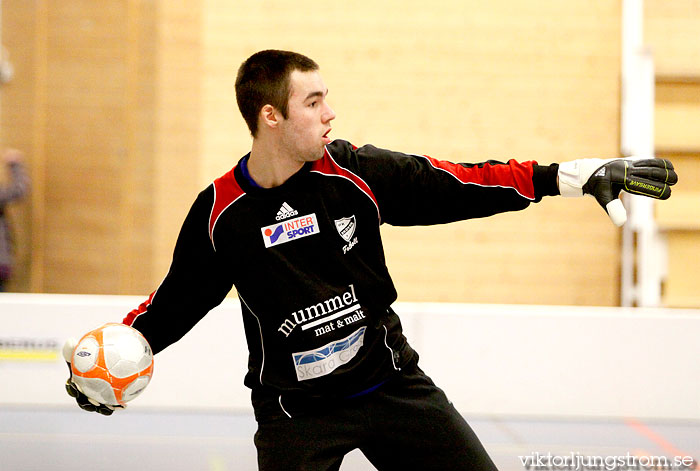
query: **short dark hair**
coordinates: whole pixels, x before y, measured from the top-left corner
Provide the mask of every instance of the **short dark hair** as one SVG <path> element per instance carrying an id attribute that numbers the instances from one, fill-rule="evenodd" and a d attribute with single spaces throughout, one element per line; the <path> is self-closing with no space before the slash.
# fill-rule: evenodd
<path id="1" fill-rule="evenodd" d="M 239 109 L 244 118 L 251 133 L 255 137 L 258 130 L 258 115 L 262 107 L 268 104 L 273 106 L 281 112 L 284 118 L 287 118 L 288 106 L 288 101 L 290 93 L 290 75 L 295 70 L 305 72 L 318 70 L 319 66 L 311 59 L 301 54 L 293 52 L 278 50 L 265 50 L 256 53 L 243 62 L 238 71 L 235 85 L 236 97 Z"/>

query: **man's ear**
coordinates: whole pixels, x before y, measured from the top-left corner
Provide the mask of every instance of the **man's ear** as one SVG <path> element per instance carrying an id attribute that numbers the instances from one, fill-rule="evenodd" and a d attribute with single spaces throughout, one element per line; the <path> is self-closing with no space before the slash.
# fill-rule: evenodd
<path id="1" fill-rule="evenodd" d="M 267 104 L 262 107 L 259 116 L 259 122 L 263 125 L 272 128 L 276 128 L 281 120 L 281 115 L 275 107 L 271 105 Z"/>

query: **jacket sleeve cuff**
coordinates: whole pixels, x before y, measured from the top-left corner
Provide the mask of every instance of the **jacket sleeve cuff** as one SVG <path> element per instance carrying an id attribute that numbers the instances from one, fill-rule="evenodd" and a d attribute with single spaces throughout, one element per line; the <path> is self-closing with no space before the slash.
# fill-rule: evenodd
<path id="1" fill-rule="evenodd" d="M 545 196 L 554 196 L 561 195 L 557 183 L 557 178 L 559 165 L 556 162 L 548 166 L 534 165 L 533 168 L 533 183 L 535 194 L 535 201 L 538 202 Z"/>

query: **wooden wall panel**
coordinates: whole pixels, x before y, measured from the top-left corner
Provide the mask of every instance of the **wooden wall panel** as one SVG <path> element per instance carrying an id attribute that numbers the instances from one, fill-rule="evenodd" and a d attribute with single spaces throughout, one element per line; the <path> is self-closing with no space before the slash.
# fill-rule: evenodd
<path id="1" fill-rule="evenodd" d="M 4 147 L 13 147 L 23 150 L 27 156 L 27 161 L 32 179 L 32 192 L 23 202 L 14 204 L 8 208 L 9 215 L 14 231 L 17 252 L 14 276 L 9 289 L 15 291 L 28 291 L 42 288 L 37 281 L 40 277 L 35 275 L 41 267 L 42 243 L 41 215 L 43 187 L 41 179 L 42 170 L 41 133 L 35 132 L 37 123 L 42 118 L 37 111 L 37 105 L 41 100 L 41 89 L 37 87 L 41 72 L 40 40 L 41 22 L 37 20 L 37 12 L 41 10 L 42 2 L 28 2 L 20 0 L 5 0 L 2 4 L 2 25 L 3 35 L 2 42 L 9 52 L 14 69 L 14 79 L 0 89 L 0 137 L 0 144 Z"/>
<path id="2" fill-rule="evenodd" d="M 666 80 L 662 79 L 657 81 L 656 88 L 654 118 L 655 130 L 655 145 L 657 149 L 667 150 L 684 150 L 695 149 L 700 150 L 700 102 L 700 74 L 695 81 Z"/>
<path id="3" fill-rule="evenodd" d="M 154 281 L 159 275 L 153 271 L 153 250 L 156 242 L 153 236 L 154 192 L 153 186 L 154 176 L 155 127 L 157 75 L 157 6 L 155 2 L 129 0 L 127 4 L 127 21 L 126 56 L 127 76 L 125 101 L 126 111 L 126 153 L 122 166 L 122 202 L 120 218 L 120 243 L 121 251 L 120 294 L 142 294 L 153 288 Z"/>
<path id="4" fill-rule="evenodd" d="M 696 0 L 644 0 L 645 20 L 644 28 L 645 39 L 653 53 L 657 73 L 661 75 L 700 75 L 700 1 Z"/>
<path id="5" fill-rule="evenodd" d="M 668 274 L 663 295 L 664 305 L 670 307 L 700 307 L 700 290 L 698 290 L 698 275 L 697 262 L 700 258 L 700 231 L 697 226 L 692 230 L 681 230 L 671 231 L 667 234 L 668 252 Z M 696 194 L 695 202 L 697 206 L 698 199 Z"/>
<path id="6" fill-rule="evenodd" d="M 51 1 L 29 2 L 11 0 L 3 3 L 3 28 L 6 37 L 24 39 L 7 45 L 17 54 L 19 64 L 28 63 L 26 69 L 22 66 L 14 84 L 20 92 L 17 99 L 3 102 L 3 131 L 9 133 L 17 115 L 27 114 L 21 127 L 30 136 L 20 148 L 29 149 L 33 180 L 31 248 L 31 280 L 19 290 L 94 293 L 141 293 L 152 284 L 152 228 L 147 224 L 135 224 L 139 217 L 147 217 L 152 207 L 152 197 L 153 61 L 153 38 L 155 11 L 153 2 L 113 0 L 97 3 L 89 1 Z"/>
<path id="7" fill-rule="evenodd" d="M 158 283 L 165 276 L 171 260 L 174 244 L 181 225 L 200 188 L 202 83 L 204 73 L 201 66 L 202 44 L 201 1 L 178 2 L 158 2 L 156 38 L 156 86 L 155 135 L 153 161 L 153 259 L 153 280 Z"/>
<path id="8" fill-rule="evenodd" d="M 654 55 L 656 69 L 655 142 L 657 156 L 669 158 L 673 161 L 679 175 L 679 183 L 674 187 L 672 199 L 656 206 L 657 220 L 667 243 L 668 268 L 663 293 L 663 305 L 673 307 L 700 307 L 697 261 L 700 254 L 700 186 L 697 179 L 700 175 L 700 86 L 700 0 L 682 0 L 671 2 L 656 0 L 645 0 L 645 38 Z"/>
<path id="9" fill-rule="evenodd" d="M 122 159 L 126 153 L 125 105 L 126 67 L 126 10 L 124 1 L 110 0 L 97 3 L 89 1 L 47 2 L 47 43 L 45 171 L 46 175 L 45 203 L 47 209 L 45 223 L 46 241 L 44 290 L 50 292 L 75 292 L 94 293 L 117 292 L 119 288 L 119 213 L 121 202 L 120 180 Z"/>

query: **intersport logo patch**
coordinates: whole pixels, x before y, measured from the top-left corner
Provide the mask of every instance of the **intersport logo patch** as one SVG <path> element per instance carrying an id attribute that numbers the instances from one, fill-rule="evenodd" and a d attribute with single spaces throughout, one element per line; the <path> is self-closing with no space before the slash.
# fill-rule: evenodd
<path id="1" fill-rule="evenodd" d="M 268 248 L 319 233 L 320 231 L 315 213 L 308 215 L 302 216 L 261 228 L 264 243 L 266 248 Z"/>

